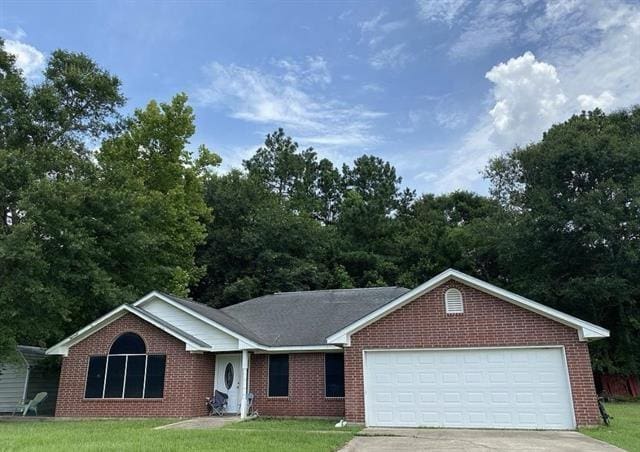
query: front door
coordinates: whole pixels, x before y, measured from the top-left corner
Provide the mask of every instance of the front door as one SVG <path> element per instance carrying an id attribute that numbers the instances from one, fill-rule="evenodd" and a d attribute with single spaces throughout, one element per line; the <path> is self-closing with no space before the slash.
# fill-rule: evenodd
<path id="1" fill-rule="evenodd" d="M 240 409 L 241 396 L 240 395 L 241 361 L 241 354 L 216 354 L 215 390 L 228 394 L 228 402 L 227 411 L 231 413 L 238 413 Z"/>

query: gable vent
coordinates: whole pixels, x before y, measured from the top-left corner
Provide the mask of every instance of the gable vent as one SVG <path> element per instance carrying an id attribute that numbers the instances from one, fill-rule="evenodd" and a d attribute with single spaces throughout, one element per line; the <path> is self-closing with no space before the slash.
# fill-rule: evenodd
<path id="1" fill-rule="evenodd" d="M 445 301 L 446 313 L 449 314 L 463 313 L 464 311 L 462 293 L 458 289 L 452 288 L 445 291 Z"/>

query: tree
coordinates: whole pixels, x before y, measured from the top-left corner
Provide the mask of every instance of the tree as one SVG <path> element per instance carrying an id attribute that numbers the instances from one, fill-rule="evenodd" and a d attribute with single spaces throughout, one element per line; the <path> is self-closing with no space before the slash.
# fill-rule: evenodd
<path id="1" fill-rule="evenodd" d="M 454 268 L 477 276 L 486 280 L 495 280 L 499 275 L 496 265 L 495 244 L 497 236 L 493 233 L 500 209 L 497 203 L 485 197 L 470 192 L 458 191 L 448 194 L 436 196 L 429 194 L 422 195 L 399 219 L 400 227 L 396 245 L 401 254 L 399 259 L 401 268 L 400 283 L 409 287 L 414 287 L 447 268 Z"/>
<path id="2" fill-rule="evenodd" d="M 261 295 L 278 291 L 305 290 L 324 288 L 338 280 L 341 284 L 348 284 L 339 268 L 334 272 L 328 264 L 334 230 L 305 215 L 301 215 L 276 193 L 255 182 L 252 176 L 233 171 L 228 174 L 211 178 L 207 183 L 206 198 L 208 205 L 217 213 L 209 225 L 206 244 L 199 248 L 198 263 L 207 269 L 206 275 L 191 291 L 197 299 L 215 306 L 223 306 Z"/>
<path id="3" fill-rule="evenodd" d="M 117 110 L 124 103 L 119 80 L 99 67 L 85 55 L 59 51 L 52 53 L 41 83 L 29 87 L 15 66 L 15 59 L 0 47 L 0 206 L 4 212 L 0 236 L 0 355 L 5 355 L 18 343 L 49 345 L 120 304 L 131 301 L 153 288 L 185 293 L 188 284 L 200 277 L 200 271 L 194 262 L 195 245 L 203 239 L 209 211 L 203 200 L 203 182 L 208 176 L 206 168 L 220 159 L 203 147 L 197 160 L 186 151 L 188 139 L 194 132 L 193 113 L 182 94 L 168 104 L 150 103 L 146 109 L 137 111 L 133 117 L 123 121 Z M 91 152 L 89 146 L 104 139 L 99 152 Z"/>
<path id="4" fill-rule="evenodd" d="M 278 199 L 286 201 L 292 209 L 328 224 L 334 222 L 336 217 L 340 200 L 340 174 L 329 160 L 325 159 L 318 161 L 317 155 L 311 147 L 299 152 L 299 145 L 285 134 L 284 130 L 280 128 L 267 136 L 264 143 L 250 159 L 244 161 L 243 165 L 252 179 L 277 195 Z"/>
<path id="5" fill-rule="evenodd" d="M 501 228 L 504 239 L 498 254 L 501 268 L 509 270 L 511 288 L 532 298 L 608 328 L 612 333 L 611 339 L 593 344 L 593 364 L 596 369 L 612 372 L 633 373 L 640 371 L 640 285 L 637 275 L 640 261 L 640 108 L 636 108 L 607 115 L 598 110 L 573 117 L 564 123 L 554 126 L 544 134 L 542 141 L 512 152 L 491 162 L 487 170 L 495 198 L 501 202 L 510 213 L 510 220 Z"/>
<path id="6" fill-rule="evenodd" d="M 119 267 L 126 262 L 126 272 L 120 268 L 113 268 L 119 288 L 129 288 L 130 293 L 135 294 L 156 289 L 165 290 L 184 296 L 188 287 L 202 276 L 202 269 L 195 264 L 195 249 L 206 237 L 206 225 L 211 213 L 204 200 L 204 181 L 210 176 L 208 168 L 219 164 L 220 158 L 201 145 L 198 160 L 194 159 L 186 147 L 195 129 L 193 112 L 184 94 L 179 94 L 169 103 L 150 102 L 144 110 L 136 110 L 123 133 L 104 142 L 97 156 L 100 169 L 100 180 L 96 187 L 101 197 L 103 220 L 109 228 L 101 238 L 111 240 L 105 250 L 117 258 L 114 263 Z"/>
<path id="7" fill-rule="evenodd" d="M 0 209 L 3 213 L 0 234 L 0 282 L 0 356 L 14 348 L 16 338 L 38 344 L 59 338 L 75 307 L 76 298 L 67 296 L 67 289 L 74 284 L 72 272 L 92 274 L 98 279 L 103 277 L 77 253 L 79 248 L 91 247 L 84 228 L 91 219 L 82 217 L 88 193 L 85 185 L 95 178 L 95 169 L 85 144 L 111 131 L 119 118 L 115 111 L 124 103 L 119 80 L 98 67 L 85 55 L 59 51 L 53 53 L 47 65 L 42 83 L 32 86 L 28 85 L 15 65 L 15 58 L 4 50 L 4 44 L 0 39 Z M 38 314 L 39 322 L 30 322 L 34 313 Z M 68 270 L 66 279 L 60 274 Z"/>

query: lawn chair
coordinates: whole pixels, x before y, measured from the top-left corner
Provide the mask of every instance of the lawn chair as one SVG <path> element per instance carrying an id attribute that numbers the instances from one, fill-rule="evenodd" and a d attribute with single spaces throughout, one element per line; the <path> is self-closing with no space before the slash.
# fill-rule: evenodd
<path id="1" fill-rule="evenodd" d="M 228 394 L 215 390 L 214 393 L 214 397 L 210 398 L 207 398 L 207 404 L 208 414 L 212 415 L 216 414 L 220 416 L 223 416 L 227 409 L 228 399 Z"/>
<path id="2" fill-rule="evenodd" d="M 27 416 L 29 411 L 33 411 L 37 417 L 37 409 L 38 405 L 44 401 L 47 398 L 48 394 L 47 392 L 41 392 L 36 394 L 36 396 L 30 401 L 25 403 L 23 402 L 19 402 L 14 409 L 13 414 L 14 416 L 17 411 L 22 411 L 22 416 Z"/>
<path id="3" fill-rule="evenodd" d="M 257 409 L 256 411 L 253 406 L 255 397 L 254 393 L 251 392 L 247 394 L 247 412 L 249 417 L 257 417 L 258 415 Z"/>

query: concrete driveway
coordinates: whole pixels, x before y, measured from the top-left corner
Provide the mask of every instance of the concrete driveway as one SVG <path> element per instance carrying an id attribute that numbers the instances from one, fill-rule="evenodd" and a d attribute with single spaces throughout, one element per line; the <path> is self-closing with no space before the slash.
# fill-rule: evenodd
<path id="1" fill-rule="evenodd" d="M 573 431 L 530 431 L 496 430 L 438 429 L 401 429 L 366 428 L 340 451 L 347 452 L 365 451 L 369 452 L 384 451 L 482 451 L 566 451 L 585 452 L 608 451 L 619 451 L 623 450 Z"/>

